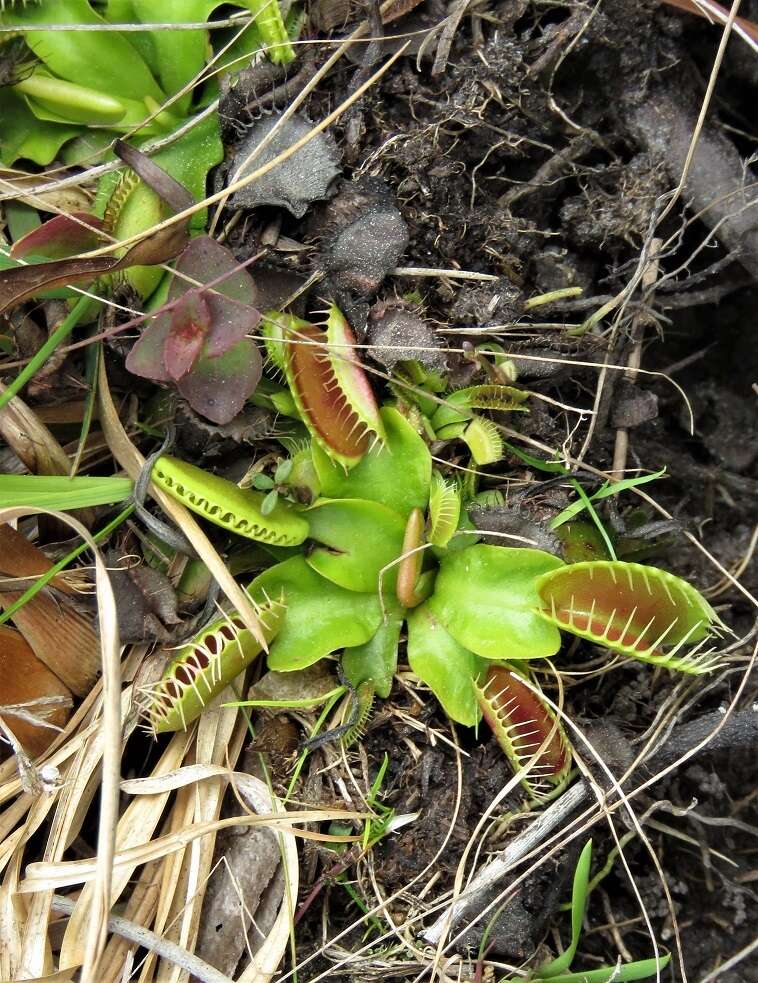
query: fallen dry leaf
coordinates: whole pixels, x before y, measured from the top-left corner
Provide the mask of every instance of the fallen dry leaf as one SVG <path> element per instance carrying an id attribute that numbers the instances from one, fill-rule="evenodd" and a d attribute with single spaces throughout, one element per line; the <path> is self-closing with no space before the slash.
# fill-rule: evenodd
<path id="1" fill-rule="evenodd" d="M 25 712 L 22 717 L 17 713 L 0 714 L 5 722 L 30 758 L 36 758 L 45 752 L 57 735 L 57 728 L 63 728 L 70 716 L 72 703 L 70 690 L 35 655 L 21 633 L 5 625 L 0 625 L 0 709 L 13 706 Z M 53 726 L 33 723 L 27 716 L 31 715 Z M 58 698 L 55 703 L 35 702 Z"/>
<path id="2" fill-rule="evenodd" d="M 13 621 L 40 660 L 59 677 L 76 696 L 85 696 L 89 691 L 100 673 L 100 644 L 90 619 L 75 609 L 64 596 L 55 597 L 46 589 L 37 594 L 13 615 Z M 19 560 L 18 533 L 4 522 L 0 527 L 0 572 L 9 577 L 24 577 L 30 574 L 31 555 L 35 554 L 34 573 L 46 572 L 53 564 L 30 543 L 29 548 Z M 0 606 L 7 608 L 22 595 L 23 590 L 0 591 Z M 9 554 L 2 544 L 14 541 L 16 552 Z"/>

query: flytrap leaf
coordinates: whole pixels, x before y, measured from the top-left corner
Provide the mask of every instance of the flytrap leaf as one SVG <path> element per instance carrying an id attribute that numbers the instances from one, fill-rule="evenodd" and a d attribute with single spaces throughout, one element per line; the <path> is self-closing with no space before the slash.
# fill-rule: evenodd
<path id="1" fill-rule="evenodd" d="M 543 744 L 543 749 L 520 780 L 532 799 L 541 800 L 551 797 L 562 788 L 569 774 L 571 765 L 571 750 L 562 728 L 551 710 L 511 667 L 503 665 L 492 665 L 474 681 L 474 690 L 484 718 L 496 737 L 498 743 L 516 771 L 522 770 Z"/>
<path id="2" fill-rule="evenodd" d="M 233 483 L 173 457 L 164 454 L 153 467 L 152 478 L 154 483 L 188 508 L 212 522 L 240 536 L 277 546 L 297 546 L 308 536 L 308 522 L 303 516 L 280 501 L 265 514 L 261 511 L 265 495 L 260 492 L 242 489 Z"/>
<path id="3" fill-rule="evenodd" d="M 195 410 L 219 425 L 227 423 L 238 414 L 261 379 L 262 360 L 255 342 L 247 336 L 257 329 L 261 314 L 255 307 L 256 289 L 251 275 L 241 267 L 231 252 L 206 235 L 192 240 L 178 260 L 168 295 L 169 308 L 159 312 L 148 325 L 127 358 L 127 369 L 137 375 L 157 381 L 174 383 Z M 219 280 L 211 289 L 196 289 L 192 281 L 207 284 Z"/>
<path id="4" fill-rule="evenodd" d="M 326 329 L 313 325 L 293 329 L 288 326 L 285 365 L 287 379 L 301 417 L 314 439 L 331 459 L 348 468 L 357 464 L 372 445 L 372 437 L 380 442 L 385 439 L 383 423 L 370 385 L 353 349 L 355 338 L 343 315 L 333 305 L 329 310 Z"/>
<path id="5" fill-rule="evenodd" d="M 280 632 L 270 649 L 268 659 L 268 668 L 278 671 L 290 671 L 307 667 L 341 648 L 363 645 L 375 634 L 382 620 L 382 612 L 377 594 L 364 594 L 344 589 L 323 578 L 310 567 L 302 556 L 295 556 L 264 571 L 247 588 L 254 600 L 262 603 L 268 598 L 282 598 L 287 610 Z"/>
<path id="6" fill-rule="evenodd" d="M 205 707 L 229 685 L 252 661 L 261 652 L 261 644 L 235 613 L 217 621 L 180 649 L 169 665 L 162 679 L 154 686 L 138 693 L 138 701 L 151 730 L 155 733 L 183 730 L 202 713 Z M 267 645 L 276 636 L 284 616 L 284 608 L 275 600 L 261 606 L 256 611 Z"/>
<path id="7" fill-rule="evenodd" d="M 444 404 L 438 406 L 431 419 L 432 426 L 439 437 L 444 440 L 449 436 L 458 436 L 457 430 L 446 434 L 446 428 L 457 424 L 461 424 L 471 420 L 475 409 L 484 409 L 504 411 L 528 411 L 524 404 L 530 393 L 509 386 L 494 384 L 473 386 L 454 391 L 446 396 Z"/>
<path id="8" fill-rule="evenodd" d="M 429 526 L 427 536 L 429 542 L 438 547 L 445 547 L 457 530 L 461 511 L 461 498 L 459 488 L 454 484 L 446 481 L 439 472 L 435 470 L 432 476 L 431 490 L 429 500 Z"/>
<path id="9" fill-rule="evenodd" d="M 663 570 L 653 567 L 617 561 L 587 561 L 544 573 L 536 583 L 540 615 L 549 623 L 620 653 L 652 664 L 693 674 L 701 674 L 715 667 L 711 653 L 701 651 L 702 645 L 723 623 L 699 592 L 685 581 Z"/>
<path id="10" fill-rule="evenodd" d="M 486 662 L 459 643 L 445 628 L 434 612 L 432 602 L 428 601 L 408 614 L 408 661 L 412 670 L 432 691 L 450 718 L 466 726 L 473 726 L 481 719 L 473 684 L 474 680 L 486 670 Z"/>
<path id="11" fill-rule="evenodd" d="M 369 593 L 378 591 L 380 571 L 398 557 L 401 550 L 405 524 L 399 516 L 385 506 L 375 502 L 352 499 L 318 502 L 306 512 L 311 538 L 324 545 L 315 547 L 307 556 L 307 563 L 321 575 L 339 586 L 350 590 Z M 397 576 L 397 566 L 387 571 L 383 581 L 383 590 L 392 590 Z"/>
<path id="12" fill-rule="evenodd" d="M 484 466 L 495 463 L 502 458 L 504 450 L 504 442 L 496 424 L 490 419 L 476 415 L 466 428 L 461 437 L 469 448 L 474 463 L 479 466 Z"/>
<path id="13" fill-rule="evenodd" d="M 348 472 L 338 465 L 315 442 L 312 447 L 312 458 L 323 495 L 330 498 L 357 498 L 380 502 L 406 519 L 412 508 L 426 509 L 432 470 L 432 459 L 426 444 L 406 419 L 393 407 L 384 407 L 379 412 L 385 435 L 384 443 L 374 445 L 357 465 Z"/>
<path id="14" fill-rule="evenodd" d="M 560 648 L 560 632 L 538 613 L 541 604 L 536 585 L 538 577 L 563 566 L 562 561 L 548 553 L 534 549 L 510 548 L 477 544 L 466 549 L 446 555 L 441 561 L 433 595 L 427 603 L 437 619 L 459 644 L 482 657 L 501 661 L 550 657 Z"/>
<path id="15" fill-rule="evenodd" d="M 375 692 L 380 698 L 385 699 L 389 696 L 398 660 L 398 647 L 402 625 L 405 617 L 405 611 L 389 593 L 384 599 L 385 615 L 376 632 L 368 641 L 361 645 L 345 649 L 342 658 L 342 668 L 345 675 L 356 687 L 365 682 L 371 682 Z"/>

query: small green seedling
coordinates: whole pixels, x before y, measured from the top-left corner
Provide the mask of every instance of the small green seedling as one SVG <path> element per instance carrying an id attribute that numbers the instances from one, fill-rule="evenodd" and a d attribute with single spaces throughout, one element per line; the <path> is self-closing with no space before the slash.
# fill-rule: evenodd
<path id="1" fill-rule="evenodd" d="M 585 971 L 571 972 L 570 969 L 578 949 L 589 896 L 589 878 L 592 855 L 592 842 L 590 839 L 583 849 L 576 866 L 573 882 L 571 908 L 571 942 L 562 954 L 540 967 L 526 978 L 535 981 L 550 981 L 554 983 L 611 983 L 644 980 L 655 976 L 668 965 L 671 957 L 667 954 L 659 957 Z M 517 983 L 516 978 L 511 978 L 503 983 Z"/>
<path id="2" fill-rule="evenodd" d="M 563 631 L 585 639 L 623 656 L 684 673 L 699 674 L 713 668 L 714 658 L 702 648 L 721 622 L 697 590 L 662 569 L 606 559 L 570 564 L 543 550 L 482 544 L 463 508 L 463 488 L 433 469 L 428 445 L 395 405 L 375 408 L 367 378 L 349 345 L 351 337 L 341 314 L 332 308 L 325 333 L 300 322 L 295 330 L 283 315 L 265 315 L 286 348 L 282 363 L 303 421 L 312 435 L 308 476 L 311 506 L 278 499 L 275 510 L 264 515 L 258 498 L 217 477 L 164 457 L 155 466 L 154 479 L 168 492 L 231 532 L 302 548 L 260 573 L 247 588 L 256 604 L 280 597 L 287 606 L 267 655 L 269 668 L 288 673 L 341 653 L 343 671 L 366 705 L 371 694 L 388 697 L 396 667 L 401 630 L 406 623 L 408 661 L 413 672 L 432 690 L 452 720 L 473 727 L 484 717 L 533 800 L 542 802 L 563 788 L 571 768 L 571 747 L 555 714 L 544 700 L 528 663 L 558 655 Z M 504 393 L 481 393 L 450 409 L 454 415 L 485 403 L 504 408 Z M 443 415 L 445 428 L 462 422 Z"/>

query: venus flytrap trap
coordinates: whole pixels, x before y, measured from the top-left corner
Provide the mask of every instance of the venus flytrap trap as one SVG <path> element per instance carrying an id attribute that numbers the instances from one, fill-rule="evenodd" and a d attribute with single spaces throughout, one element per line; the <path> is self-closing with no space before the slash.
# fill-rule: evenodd
<path id="1" fill-rule="evenodd" d="M 232 615 L 216 621 L 176 653 L 159 682 L 151 688 L 143 688 L 139 695 L 139 703 L 147 720 L 149 729 L 156 734 L 185 729 L 252 661 L 261 651 L 261 644 L 236 616 Z M 256 614 L 267 644 L 275 636 L 283 617 L 283 605 L 275 600 L 268 600 L 264 605 L 256 606 Z"/>
<path id="2" fill-rule="evenodd" d="M 313 438 L 330 458 L 348 468 L 358 463 L 369 448 L 372 439 L 381 441 L 384 437 L 384 429 L 372 389 L 354 353 L 354 336 L 342 313 L 332 304 L 324 328 L 306 323 L 285 329 L 284 367 L 288 384 L 300 415 Z"/>
<path id="3" fill-rule="evenodd" d="M 279 598 L 284 607 L 269 641 L 268 668 L 281 672 L 299 671 L 325 658 L 341 657 L 343 674 L 357 693 L 352 698 L 359 726 L 374 696 L 388 697 L 396 669 L 401 632 L 406 624 L 408 661 L 414 674 L 432 690 L 451 720 L 470 727 L 485 719 L 534 802 L 544 801 L 562 790 L 571 772 L 572 749 L 558 719 L 542 696 L 527 662 L 552 658 L 560 652 L 562 630 L 626 657 L 694 675 L 710 670 L 715 661 L 701 648 L 722 623 L 701 595 L 686 582 L 658 568 L 607 560 L 570 563 L 540 549 L 481 544 L 464 509 L 465 487 L 434 470 L 428 445 L 395 405 L 377 408 L 367 379 L 350 345 L 352 337 L 341 313 L 331 307 L 325 329 L 269 311 L 264 320 L 268 341 L 284 353 L 272 359 L 285 373 L 302 420 L 312 438 L 309 449 L 299 447 L 287 480 L 307 474 L 310 506 L 279 498 L 273 511 L 263 513 L 260 492 L 251 492 L 171 458 L 159 458 L 152 476 L 162 488 L 225 529 L 270 544 L 291 546 L 293 554 L 263 570 L 247 588 L 252 600 L 262 607 Z M 521 409 L 526 395 L 495 385 L 471 388 L 439 414 L 440 431 L 451 426 L 450 440 L 460 435 L 476 408 Z M 202 707 L 197 699 L 169 718 L 184 727 Z"/>

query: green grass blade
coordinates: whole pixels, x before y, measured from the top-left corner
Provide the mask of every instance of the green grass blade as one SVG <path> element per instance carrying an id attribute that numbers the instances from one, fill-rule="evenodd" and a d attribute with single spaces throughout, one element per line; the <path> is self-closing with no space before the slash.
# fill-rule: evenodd
<path id="1" fill-rule="evenodd" d="M 665 467 L 654 473 L 625 479 L 604 485 L 588 499 L 593 502 L 614 496 L 624 491 L 658 479 L 664 476 L 666 472 Z M 554 530 L 580 513 L 587 506 L 582 499 L 571 504 L 554 518 L 550 521 L 550 528 Z"/>
<path id="2" fill-rule="evenodd" d="M 668 954 L 657 959 L 653 958 L 613 967 L 605 967 L 597 969 L 563 974 L 552 978 L 550 983 L 631 983 L 635 981 L 649 979 L 655 976 L 658 970 L 664 969 L 671 959 Z"/>
<path id="3" fill-rule="evenodd" d="M 84 412 L 78 445 L 70 471 L 70 476 L 73 477 L 77 475 L 90 431 L 94 414 L 97 391 L 98 368 L 102 349 L 102 343 L 86 347 L 86 380 L 89 388 L 87 393 Z"/>
<path id="4" fill-rule="evenodd" d="M 545 966 L 540 968 L 537 975 L 539 979 L 546 979 L 557 980 L 570 967 L 577 950 L 581 934 L 582 924 L 587 904 L 589 879 L 592 854 L 592 840 L 589 840 L 583 849 L 576 866 L 573 882 L 572 895 L 572 923 L 571 942 L 568 948 L 557 958 Z"/>
<path id="5" fill-rule="evenodd" d="M 133 483 L 129 478 L 109 477 L 70 477 L 23 475 L 0 475 L 0 507 L 6 508 L 15 507 L 41 508 L 65 511 L 101 505 L 115 504 L 126 501 L 132 493 Z"/>
<path id="6" fill-rule="evenodd" d="M 571 479 L 571 483 L 577 492 L 583 505 L 588 511 L 604 542 L 609 556 L 612 560 L 616 560 L 617 558 L 612 542 L 590 499 L 578 481 Z"/>

